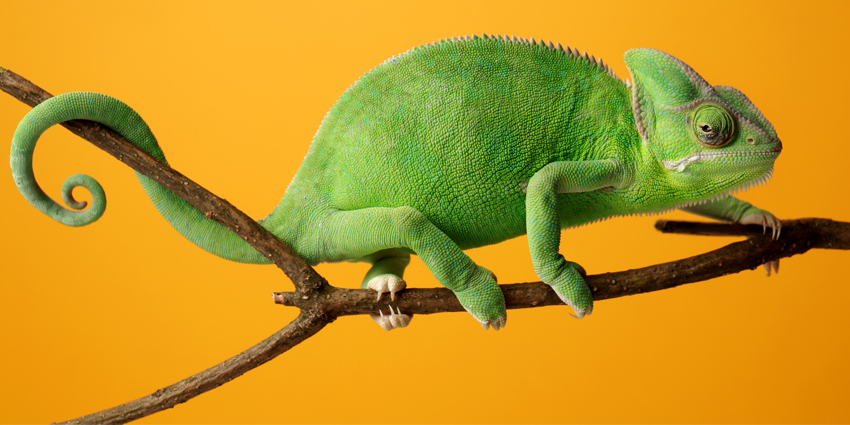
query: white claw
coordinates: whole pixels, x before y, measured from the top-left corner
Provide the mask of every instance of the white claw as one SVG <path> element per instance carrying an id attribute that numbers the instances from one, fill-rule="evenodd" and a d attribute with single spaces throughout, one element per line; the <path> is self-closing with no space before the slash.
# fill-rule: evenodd
<path id="1" fill-rule="evenodd" d="M 379 310 L 380 316 L 372 314 L 370 314 L 370 317 L 385 330 L 389 331 L 393 329 L 393 327 L 388 318 L 384 316 L 381 310 Z"/>
<path id="2" fill-rule="evenodd" d="M 772 228 L 772 239 L 777 240 L 781 233 L 781 221 L 770 213 L 765 211 L 763 211 L 749 215 L 738 221 L 742 224 L 761 224 L 763 228 L 763 234 L 766 234 L 767 227 Z"/>
<path id="3" fill-rule="evenodd" d="M 411 316 L 405 314 L 401 314 L 400 310 L 397 306 L 397 313 L 392 311 L 392 306 L 390 306 L 390 310 L 391 314 L 389 319 L 391 324 L 392 324 L 393 328 L 402 328 L 407 326 L 411 320 Z"/>
<path id="4" fill-rule="evenodd" d="M 377 297 L 376 301 L 380 301 L 382 294 L 388 291 L 387 283 L 386 279 L 378 279 L 381 277 L 371 279 L 367 286 L 370 289 L 374 289 L 377 293 Z"/>
<path id="5" fill-rule="evenodd" d="M 772 273 L 771 274 L 771 269 L 773 270 L 773 274 L 778 274 L 779 272 L 779 260 L 772 260 L 774 261 L 769 261 L 763 264 L 763 266 L 767 272 L 767 276 L 770 277 Z"/>
<path id="6" fill-rule="evenodd" d="M 392 302 L 395 300 L 395 293 L 404 289 L 405 289 L 406 285 L 404 281 L 400 279 L 397 278 L 393 279 L 388 279 L 387 288 L 390 293 Z"/>
<path id="7" fill-rule="evenodd" d="M 773 239 L 776 240 L 778 239 L 781 232 L 781 221 L 777 219 L 774 217 L 772 217 Z"/>
<path id="8" fill-rule="evenodd" d="M 392 300 L 395 301 L 395 293 L 400 291 L 406 288 L 406 282 L 399 277 L 389 274 L 373 277 L 367 284 L 367 288 L 377 291 L 377 301 L 380 301 L 382 294 L 389 292 Z"/>
<path id="9" fill-rule="evenodd" d="M 492 324 L 493 329 L 497 331 L 505 327 L 506 323 L 506 317 L 502 316 L 494 320 L 478 320 L 484 330 L 488 330 Z"/>
<path id="10" fill-rule="evenodd" d="M 390 324 L 391 324 L 393 328 L 403 327 L 395 311 L 394 312 L 391 305 L 389 308 L 390 313 L 389 318 Z"/>
<path id="11" fill-rule="evenodd" d="M 576 319 L 581 319 L 588 315 L 592 314 L 592 305 L 586 310 L 581 309 L 568 299 L 558 294 L 561 301 L 572 309 L 575 313 L 575 314 L 568 312 L 570 316 Z"/>
<path id="12" fill-rule="evenodd" d="M 379 315 L 370 314 L 370 317 L 385 330 L 389 331 L 398 328 L 406 327 L 412 319 L 412 315 L 402 314 L 398 308 L 396 313 L 390 305 L 390 313 L 384 316 L 383 311 L 379 310 Z"/>

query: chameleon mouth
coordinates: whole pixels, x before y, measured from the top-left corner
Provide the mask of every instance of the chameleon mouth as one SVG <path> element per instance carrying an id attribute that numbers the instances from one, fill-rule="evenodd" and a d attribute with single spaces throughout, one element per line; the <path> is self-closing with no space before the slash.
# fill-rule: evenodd
<path id="1" fill-rule="evenodd" d="M 778 156 L 781 151 L 781 148 L 773 151 L 751 152 L 697 152 L 675 161 L 664 160 L 662 163 L 665 168 L 679 172 L 684 172 L 687 166 L 691 164 L 700 162 L 711 159 L 715 159 L 728 156 Z"/>
<path id="2" fill-rule="evenodd" d="M 731 189 L 700 199 L 694 201 L 686 202 L 675 207 L 677 209 L 695 206 L 717 201 L 730 197 L 738 193 L 746 191 L 754 187 L 760 186 L 767 183 L 772 178 L 773 170 L 774 170 L 772 165 L 763 175 Z"/>

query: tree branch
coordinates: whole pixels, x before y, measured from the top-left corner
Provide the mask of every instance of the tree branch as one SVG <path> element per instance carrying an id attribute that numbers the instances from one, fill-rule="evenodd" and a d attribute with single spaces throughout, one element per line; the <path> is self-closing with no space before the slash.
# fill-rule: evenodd
<path id="1" fill-rule="evenodd" d="M 586 281 L 592 289 L 595 301 L 667 289 L 681 285 L 710 279 L 755 268 L 768 262 L 803 253 L 813 248 L 850 250 L 850 223 L 811 218 L 785 221 L 778 241 L 763 233 L 762 227 L 711 223 L 660 221 L 655 226 L 664 233 L 679 233 L 734 236 L 759 235 L 743 241 L 737 242 L 707 253 L 680 260 L 637 269 L 587 276 Z M 406 314 L 430 314 L 465 311 L 451 291 L 445 288 L 425 289 L 407 289 L 397 294 L 394 303 L 385 298 L 376 302 L 374 290 L 346 289 L 332 287 L 324 296 L 322 302 L 324 311 L 333 316 L 371 314 L 392 304 Z M 542 282 L 501 285 L 508 309 L 530 308 L 563 304 L 551 288 Z M 303 308 L 315 305 L 314 301 L 292 292 L 278 292 L 273 295 L 275 303 Z"/>
<path id="2" fill-rule="evenodd" d="M 340 316 L 373 313 L 389 303 L 385 296 L 383 302 L 375 301 L 374 291 L 333 288 L 289 247 L 231 204 L 206 190 L 170 167 L 157 161 L 110 130 L 86 121 L 70 121 L 62 124 L 74 133 L 104 150 L 132 168 L 158 182 L 240 236 L 277 265 L 295 284 L 296 292 L 274 293 L 276 303 L 299 307 L 302 313 L 291 323 L 264 341 L 222 363 L 140 399 L 100 412 L 67 422 L 76 424 L 93 423 L 122 423 L 141 418 L 176 405 L 219 386 L 268 361 L 308 338 Z M 593 291 L 595 301 L 664 289 L 757 267 L 766 262 L 802 253 L 812 248 L 850 249 L 850 224 L 823 219 L 802 219 L 783 222 L 782 237 L 777 242 L 761 234 L 761 228 L 704 223 L 659 222 L 656 227 L 665 232 L 755 236 L 745 241 L 738 242 L 708 253 L 677 261 L 634 270 L 588 276 L 587 281 Z M 393 304 L 408 314 L 428 314 L 463 310 L 452 292 L 444 288 L 408 289 L 399 294 Z M 535 283 L 501 285 L 509 309 L 562 304 L 547 284 Z M 52 95 L 12 72 L 0 67 L 0 89 L 33 107 Z"/>
<path id="3" fill-rule="evenodd" d="M 312 336 L 333 320 L 318 310 L 302 310 L 300 315 L 285 327 L 265 340 L 243 352 L 215 366 L 167 387 L 162 388 L 147 396 L 106 410 L 68 421 L 61 424 L 121 424 L 148 416 L 152 414 L 175 406 L 203 393 L 218 387 L 251 370 L 269 361 Z"/>

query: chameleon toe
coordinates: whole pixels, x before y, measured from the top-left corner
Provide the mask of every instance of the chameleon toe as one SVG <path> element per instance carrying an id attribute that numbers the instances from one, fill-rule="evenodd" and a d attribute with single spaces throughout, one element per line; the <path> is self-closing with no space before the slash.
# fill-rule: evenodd
<path id="1" fill-rule="evenodd" d="M 392 306 L 390 306 L 388 315 L 385 315 L 380 309 L 378 314 L 370 314 L 370 318 L 385 330 L 389 331 L 394 329 L 406 327 L 412 319 L 412 315 L 402 314 L 398 308 L 394 312 Z"/>
<path id="2" fill-rule="evenodd" d="M 778 260 L 770 261 L 769 261 L 763 264 L 763 266 L 767 273 L 768 278 L 772 275 L 772 270 L 774 275 L 779 273 L 779 266 L 780 260 L 776 259 Z"/>
<path id="3" fill-rule="evenodd" d="M 492 272 L 478 265 L 476 270 L 463 290 L 455 290 L 454 292 L 464 309 L 472 315 L 482 326 L 485 330 L 492 326 L 497 331 L 506 324 L 506 310 L 504 296 L 501 289 L 493 277 Z"/>
<path id="4" fill-rule="evenodd" d="M 367 284 L 367 288 L 377 292 L 377 300 L 379 301 L 384 293 L 390 293 L 391 300 L 395 301 L 395 294 L 400 291 L 406 288 L 406 282 L 402 279 L 394 275 L 388 274 L 373 277 Z"/>
<path id="5" fill-rule="evenodd" d="M 506 317 L 501 317 L 494 320 L 478 320 L 484 330 L 488 330 L 491 326 L 495 331 L 499 331 L 500 329 L 505 327 L 506 323 Z"/>

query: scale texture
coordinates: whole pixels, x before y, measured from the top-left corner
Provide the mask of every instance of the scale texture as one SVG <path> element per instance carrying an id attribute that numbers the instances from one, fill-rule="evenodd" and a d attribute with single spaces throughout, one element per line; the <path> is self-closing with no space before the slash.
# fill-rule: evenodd
<path id="1" fill-rule="evenodd" d="M 277 208 L 260 223 L 309 261 L 364 261 L 373 265 L 361 285 L 392 296 L 406 285 L 401 276 L 413 253 L 419 256 L 435 276 L 485 328 L 506 325 L 505 301 L 492 273 L 472 261 L 463 251 L 527 234 L 535 272 L 581 317 L 592 312 L 592 295 L 582 277 L 582 269 L 559 254 L 561 230 L 614 216 L 660 212 L 677 208 L 719 220 L 770 227 L 777 238 L 781 223 L 771 214 L 729 195 L 768 179 L 782 146 L 772 126 L 740 90 L 709 84 L 683 62 L 658 50 L 634 49 L 624 55 L 633 83 L 619 79 L 602 61 L 572 49 L 540 41 L 484 35 L 445 40 L 416 48 L 383 62 L 346 90 L 324 119 L 306 157 Z M 31 157 L 40 134 L 52 125 L 72 118 L 101 122 L 164 162 L 165 158 L 149 128 L 131 108 L 116 99 L 96 93 L 67 93 L 44 101 L 23 118 L 15 134 L 11 154 L 12 174 L 23 196 L 38 209 L 66 225 L 81 226 L 97 220 L 106 208 L 103 190 L 93 178 L 79 174 L 68 179 L 61 191 L 70 211 L 49 198 L 35 181 Z M 146 193 L 169 223 L 194 244 L 225 259 L 250 263 L 268 263 L 254 248 L 155 182 L 139 174 Z M 399 311 L 373 316 L 385 330 L 406 326 L 411 318 Z M 90 208 L 69 195 L 74 186 L 85 186 L 94 196 Z"/>

